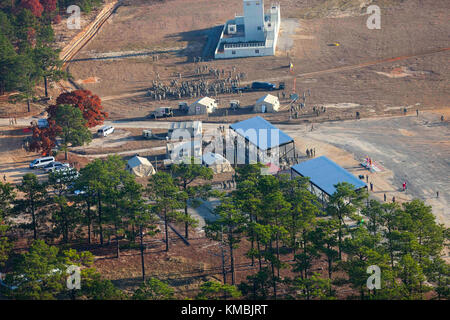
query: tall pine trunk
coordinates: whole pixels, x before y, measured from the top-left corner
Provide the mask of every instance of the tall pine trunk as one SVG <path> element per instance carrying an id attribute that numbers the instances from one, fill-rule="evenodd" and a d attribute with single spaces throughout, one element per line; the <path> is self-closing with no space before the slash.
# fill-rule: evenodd
<path id="1" fill-rule="evenodd" d="M 165 207 L 164 210 L 164 215 L 165 231 L 165 237 L 166 247 L 165 251 L 168 252 L 169 250 L 169 245 L 168 228 L 167 214 L 167 210 Z"/>
<path id="2" fill-rule="evenodd" d="M 45 97 L 48 97 L 48 83 L 47 78 L 48 77 L 44 76 L 44 81 L 45 93 Z"/>
<path id="3" fill-rule="evenodd" d="M 228 238 L 229 243 L 230 255 L 230 259 L 231 275 L 232 285 L 235 285 L 235 271 L 234 260 L 233 241 L 232 242 L 233 238 L 231 230 L 229 233 L 229 240 Z"/>
<path id="4" fill-rule="evenodd" d="M 35 209 L 33 200 L 31 200 L 31 212 L 32 218 L 33 232 L 33 236 L 34 240 L 37 240 L 37 228 L 36 224 Z"/>
<path id="5" fill-rule="evenodd" d="M 186 198 L 185 203 L 185 208 L 184 206 L 185 215 L 186 219 L 187 219 L 189 215 L 188 210 L 188 201 Z M 189 235 L 188 232 L 188 223 L 186 220 L 185 225 L 185 237 L 187 240 Z"/>
<path id="6" fill-rule="evenodd" d="M 91 244 L 91 212 L 90 203 L 87 199 L 86 204 L 87 202 L 87 212 L 88 226 L 87 224 L 88 230 L 88 244 Z"/>
<path id="7" fill-rule="evenodd" d="M 139 227 L 140 239 L 140 248 L 141 258 L 142 276 L 142 281 L 145 282 L 145 267 L 144 252 L 143 235 L 143 230 L 142 226 Z"/>
<path id="8" fill-rule="evenodd" d="M 115 227 L 115 231 L 116 245 L 116 256 L 118 260 L 120 257 L 120 243 L 118 231 L 118 227 L 116 223 Z"/>
<path id="9" fill-rule="evenodd" d="M 254 234 L 253 227 L 250 232 L 251 244 L 251 249 L 252 253 L 251 258 L 251 266 L 254 266 Z M 251 225 L 253 222 L 253 217 L 250 213 L 249 216 Z"/>
<path id="10" fill-rule="evenodd" d="M 100 244 L 103 245 L 103 229 L 102 222 L 103 224 L 102 217 L 102 211 L 101 196 L 101 192 L 98 192 L 98 220 L 99 226 L 100 240 Z"/>
<path id="11" fill-rule="evenodd" d="M 270 242 L 270 252 L 272 257 L 271 260 L 271 266 L 272 276 L 273 284 L 274 298 L 276 301 L 277 297 L 277 288 L 275 276 L 275 268 L 273 260 L 273 252 L 272 239 Z"/>

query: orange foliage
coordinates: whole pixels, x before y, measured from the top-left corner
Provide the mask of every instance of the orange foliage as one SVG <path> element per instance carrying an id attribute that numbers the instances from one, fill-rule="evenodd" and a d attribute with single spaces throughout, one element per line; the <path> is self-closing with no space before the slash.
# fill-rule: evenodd
<path id="1" fill-rule="evenodd" d="M 32 141 L 30 144 L 30 151 L 40 152 L 44 155 L 49 155 L 56 144 L 56 137 L 62 129 L 55 124 L 54 120 L 48 120 L 49 124 L 48 128 L 40 128 L 36 125 L 32 125 Z"/>
<path id="2" fill-rule="evenodd" d="M 65 104 L 72 105 L 79 108 L 82 111 L 84 119 L 86 119 L 87 123 L 87 127 L 91 128 L 102 124 L 108 115 L 107 113 L 103 111 L 103 107 L 101 104 L 101 99 L 97 95 L 93 95 L 90 90 L 75 90 L 75 91 L 63 93 L 57 98 L 56 103 L 58 105 Z M 56 106 L 50 106 L 48 111 L 51 119 L 51 115 L 54 111 Z"/>

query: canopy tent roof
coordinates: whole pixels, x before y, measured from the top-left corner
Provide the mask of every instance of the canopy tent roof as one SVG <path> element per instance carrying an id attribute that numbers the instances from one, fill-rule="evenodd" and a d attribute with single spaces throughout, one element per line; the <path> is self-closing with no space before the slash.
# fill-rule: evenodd
<path id="1" fill-rule="evenodd" d="M 228 162 L 229 163 L 222 155 L 215 153 L 208 152 L 203 155 L 203 161 L 206 165 L 210 165 L 226 163 Z"/>
<path id="2" fill-rule="evenodd" d="M 202 97 L 195 101 L 192 105 L 201 104 L 207 106 L 209 106 L 211 104 L 215 104 L 216 102 L 216 100 L 209 97 Z"/>
<path id="3" fill-rule="evenodd" d="M 155 170 L 152 164 L 145 158 L 137 156 L 132 157 L 127 163 L 127 169 L 129 170 L 136 175 L 140 177 L 153 175 L 155 172 Z"/>
<path id="4" fill-rule="evenodd" d="M 271 149 L 294 141 L 295 140 L 281 130 L 272 125 L 272 124 L 260 116 L 257 116 L 252 118 L 241 121 L 230 125 L 230 128 L 263 151 Z"/>
<path id="5" fill-rule="evenodd" d="M 347 182 L 353 185 L 356 190 L 366 187 L 366 183 L 365 183 L 343 168 L 331 160 L 324 156 L 320 156 L 320 157 L 309 160 L 295 165 L 290 168 L 302 176 L 309 177 L 311 182 L 326 194 L 331 195 L 336 191 L 335 185 L 343 182 Z"/>
<path id="6" fill-rule="evenodd" d="M 201 130 L 202 128 L 202 121 L 186 121 L 184 122 L 171 122 L 169 125 L 169 130 L 184 129 L 189 129 L 191 128 L 195 130 Z"/>
<path id="7" fill-rule="evenodd" d="M 232 172 L 234 170 L 233 169 L 229 161 L 219 154 L 209 152 L 204 154 L 202 159 L 204 164 L 212 169 L 214 173 Z"/>
<path id="8" fill-rule="evenodd" d="M 270 94 L 267 94 L 257 100 L 256 104 L 265 102 L 266 103 L 274 104 L 279 103 L 279 101 L 277 97 Z"/>

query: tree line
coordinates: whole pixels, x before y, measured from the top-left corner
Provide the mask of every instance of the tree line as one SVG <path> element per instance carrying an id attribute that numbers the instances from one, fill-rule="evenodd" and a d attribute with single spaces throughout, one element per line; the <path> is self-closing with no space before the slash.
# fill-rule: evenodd
<path id="1" fill-rule="evenodd" d="M 125 169 L 125 162 L 118 156 L 110 156 L 105 159 L 96 159 L 81 169 L 79 173 L 75 170 L 51 172 L 47 181 L 41 182 L 34 173 L 29 173 L 24 175 L 20 184 L 16 187 L 8 183 L 0 183 L 0 213 L 2 224 L 1 261 L 4 267 L 7 261 L 15 266 L 14 257 L 11 253 L 12 243 L 19 238 L 19 231 L 31 232 L 34 243 L 45 240 L 51 247 L 56 246 L 66 247 L 76 243 L 85 243 L 89 245 L 95 243 L 114 246 L 116 257 L 120 258 L 120 241 L 125 240 L 139 248 L 141 255 L 143 280 L 145 280 L 144 250 L 145 251 L 144 237 L 158 234 L 157 221 L 163 221 L 166 244 L 166 251 L 169 251 L 169 223 L 174 222 L 182 223 L 185 227 L 185 236 L 189 238 L 189 228 L 197 226 L 197 221 L 190 216 L 187 210 L 188 204 L 196 206 L 201 198 L 206 199 L 211 185 L 191 185 L 195 181 L 200 179 L 209 180 L 213 178 L 212 170 L 198 165 L 175 164 L 170 173 L 160 171 L 150 178 L 147 187 L 136 182 L 134 175 Z"/>
<path id="2" fill-rule="evenodd" d="M 229 194 L 223 194 L 221 204 L 215 209 L 219 219 L 207 226 L 207 234 L 214 239 L 221 239 L 228 246 L 231 283 L 235 285 L 234 253 L 244 239 L 250 241 L 250 249 L 245 253 L 257 267 L 257 272 L 239 284 L 239 289 L 248 299 L 315 299 L 335 299 L 337 290 L 346 286 L 351 288 L 353 293 L 348 298 L 371 299 L 423 299 L 428 296 L 440 299 L 449 297 L 449 265 L 443 258 L 444 250 L 448 248 L 449 230 L 436 222 L 430 206 L 417 199 L 400 205 L 396 203 L 383 203 L 367 199 L 368 195 L 364 189 L 355 191 L 353 186 L 347 183 L 339 183 L 324 210 L 317 197 L 309 192 L 309 180 L 301 176 L 290 180 L 288 175 L 273 176 L 260 174 L 260 165 L 239 167 L 237 179 L 237 190 Z M 368 267 L 376 265 L 381 269 L 381 288 L 369 289 L 367 285 Z M 315 266 L 322 260 L 328 266 L 320 273 Z M 289 270 L 295 276 L 282 276 L 283 269 Z"/>
<path id="3" fill-rule="evenodd" d="M 78 4 L 82 10 L 89 11 L 95 6 L 100 4 L 101 0 L 78 0 L 72 1 L 58 0 L 0 0 L 0 95 L 10 92 L 9 100 L 13 103 L 23 101 L 27 103 L 28 112 L 31 111 L 31 102 L 38 100 L 35 86 L 44 83 L 45 97 L 48 97 L 48 82 L 66 78 L 67 74 L 62 69 L 62 63 L 59 57 L 60 50 L 53 47 L 54 33 L 51 22 L 59 23 L 61 19 L 59 12 L 64 12 L 68 5 Z"/>
<path id="4" fill-rule="evenodd" d="M 216 218 L 205 226 L 206 236 L 221 243 L 226 253 L 222 260 L 224 273 L 223 282 L 207 282 L 202 285 L 197 299 L 217 299 L 227 297 L 244 297 L 250 299 L 336 299 L 340 291 L 350 289 L 349 299 L 449 299 L 449 265 L 443 258 L 444 249 L 448 248 L 448 229 L 436 223 L 430 207 L 417 199 L 402 205 L 368 200 L 366 191 L 355 191 L 352 185 L 345 183 L 339 184 L 324 210 L 318 199 L 308 191 L 308 179 L 301 177 L 291 179 L 286 175 L 261 175 L 261 165 L 250 165 L 237 168 L 235 192 L 224 193 L 211 190 L 212 171 L 197 164 L 177 164 L 168 172 L 158 172 L 150 178 L 146 186 L 136 182 L 134 176 L 126 170 L 124 161 L 119 156 L 110 156 L 104 160 L 96 159 L 77 173 L 51 173 L 48 182 L 40 182 L 33 173 L 25 174 L 17 190 L 10 184 L 0 183 L 0 211 L 2 222 L 0 232 L 0 268 L 13 263 L 16 277 L 27 272 L 27 256 L 36 246 L 54 253 L 40 254 L 40 258 L 49 256 L 56 261 L 65 255 L 64 251 L 53 252 L 77 242 L 114 246 L 116 257 L 120 257 L 121 241 L 127 240 L 140 250 L 142 269 L 142 284 L 131 299 L 174 299 L 173 288 L 157 279 L 146 277 L 144 238 L 164 232 L 166 252 L 170 250 L 169 223 L 174 222 L 184 225 L 186 238 L 198 222 L 188 214 L 187 205 L 197 206 L 202 198 L 219 197 L 220 203 L 214 210 Z M 31 231 L 35 241 L 27 253 L 21 255 L 19 259 L 11 252 L 14 235 L 18 229 Z M 235 260 L 245 257 L 254 268 L 254 272 L 238 283 Z M 381 271 L 381 288 L 367 288 L 368 267 L 376 265 Z M 105 299 L 126 298 L 110 284 L 103 283 L 112 294 Z M 105 281 L 93 271 L 85 271 L 98 281 Z M 19 217 L 29 217 L 20 223 L 12 223 Z M 247 241 L 245 253 L 238 248 Z M 91 299 L 91 293 L 77 293 Z M 322 262 L 325 268 L 317 269 L 317 265 Z M 47 292 L 61 292 L 52 287 Z M 85 269 L 90 270 L 91 266 L 86 264 Z M 157 227 L 160 221 L 162 225 L 161 230 Z"/>

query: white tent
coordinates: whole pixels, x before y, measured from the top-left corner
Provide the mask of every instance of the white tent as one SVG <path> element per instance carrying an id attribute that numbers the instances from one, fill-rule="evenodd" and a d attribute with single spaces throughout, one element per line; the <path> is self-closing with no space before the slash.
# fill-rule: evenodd
<path id="1" fill-rule="evenodd" d="M 268 112 L 273 113 L 278 111 L 280 107 L 280 103 L 278 98 L 275 96 L 268 94 L 258 99 L 254 106 L 254 112 L 260 113 L 264 113 Z"/>
<path id="2" fill-rule="evenodd" d="M 150 176 L 156 173 L 156 172 L 152 164 L 145 158 L 137 156 L 135 156 L 129 160 L 127 164 L 126 169 L 135 175 L 139 177 L 145 177 Z"/>
<path id="3" fill-rule="evenodd" d="M 202 131 L 202 121 L 188 121 L 184 122 L 173 122 L 169 124 L 168 135 L 170 139 L 175 140 L 173 139 L 178 139 L 179 136 L 184 137 L 182 138 L 189 136 L 192 138 L 196 139 L 197 138 L 201 139 Z"/>
<path id="4" fill-rule="evenodd" d="M 199 99 L 189 106 L 188 114 L 191 115 L 205 114 L 214 112 L 217 108 L 217 104 L 216 100 L 213 99 L 208 97 L 204 97 Z"/>
<path id="5" fill-rule="evenodd" d="M 234 171 L 229 161 L 219 154 L 209 152 L 203 155 L 203 161 L 204 165 L 212 169 L 214 173 L 221 173 L 230 172 Z"/>
<path id="6" fill-rule="evenodd" d="M 200 160 L 202 156 L 202 140 L 190 140 L 192 141 L 171 142 L 166 145 L 166 150 L 167 158 L 177 163 L 184 161 L 189 161 L 193 157 Z"/>

